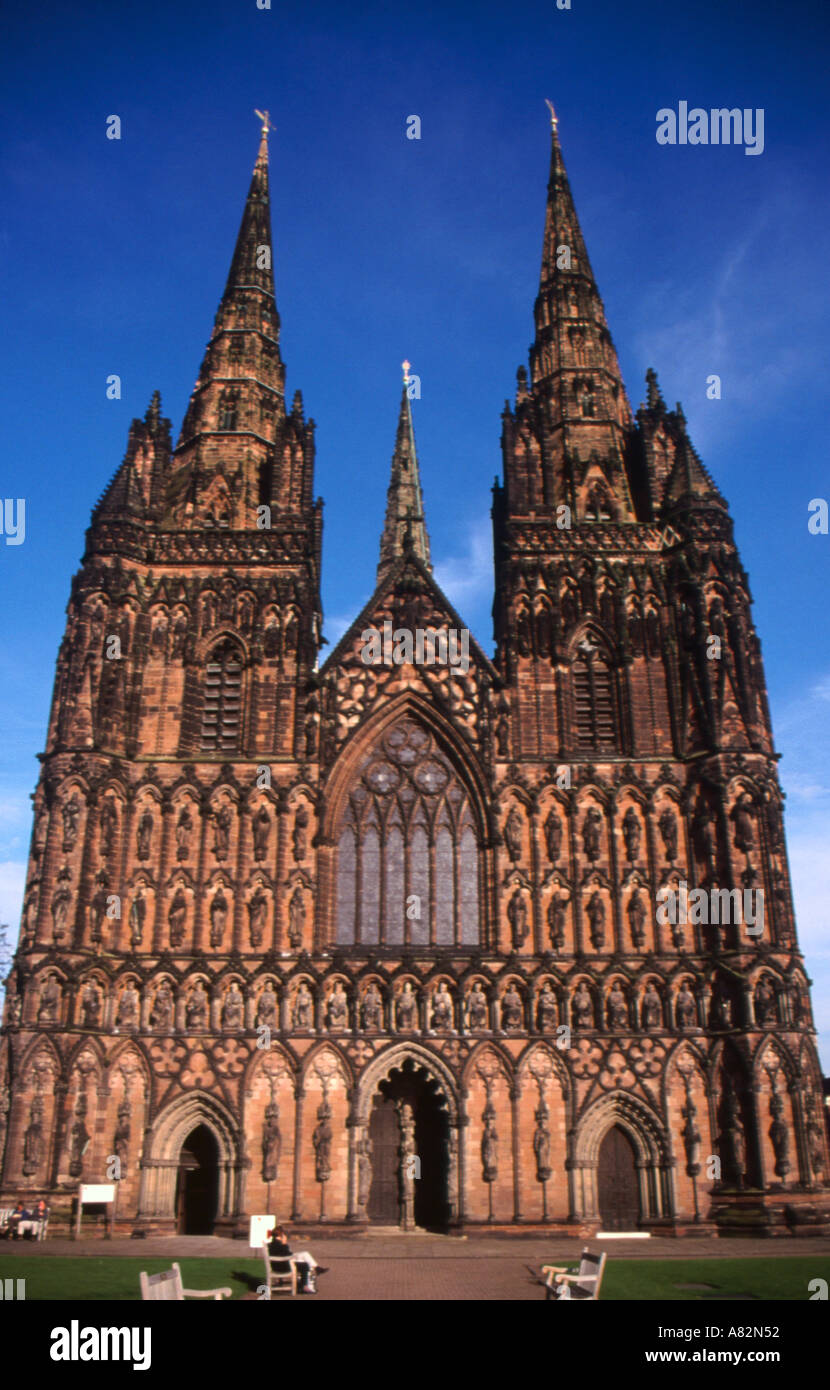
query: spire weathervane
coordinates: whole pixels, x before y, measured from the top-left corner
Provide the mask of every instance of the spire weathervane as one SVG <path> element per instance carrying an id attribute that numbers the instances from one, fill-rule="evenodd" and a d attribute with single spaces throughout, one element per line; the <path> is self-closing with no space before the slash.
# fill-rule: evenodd
<path id="1" fill-rule="evenodd" d="M 547 99 L 545 99 L 547 105 L 550 111 L 551 121 L 551 127 L 554 132 L 558 132 L 558 120 L 552 103 Z"/>
<path id="2" fill-rule="evenodd" d="M 261 134 L 266 137 L 274 128 L 270 121 L 269 112 L 267 111 L 262 112 L 255 108 L 255 114 L 262 122 Z"/>

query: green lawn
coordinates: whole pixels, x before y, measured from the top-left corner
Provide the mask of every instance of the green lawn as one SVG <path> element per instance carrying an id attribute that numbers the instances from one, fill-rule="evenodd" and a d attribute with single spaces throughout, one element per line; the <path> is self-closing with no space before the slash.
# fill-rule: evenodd
<path id="1" fill-rule="evenodd" d="M 739 1296 L 770 1300 L 806 1301 L 809 1297 L 808 1284 L 814 1278 L 830 1279 L 830 1258 L 823 1256 L 776 1257 L 772 1251 L 769 1258 L 738 1258 L 659 1260 L 608 1260 L 601 1298 L 610 1300 L 707 1301 Z M 17 1256 L 0 1261 L 0 1277 L 26 1278 L 26 1298 L 33 1301 L 138 1300 L 140 1270 L 156 1273 L 170 1267 L 171 1259 L 119 1257 Z M 262 1279 L 262 1263 L 255 1259 L 186 1258 L 179 1260 L 185 1287 L 199 1289 L 231 1286 L 235 1298 L 255 1289 Z M 522 1277 L 522 1263 L 517 1260 L 517 1279 Z M 683 1288 L 682 1285 L 705 1285 L 709 1288 Z"/>

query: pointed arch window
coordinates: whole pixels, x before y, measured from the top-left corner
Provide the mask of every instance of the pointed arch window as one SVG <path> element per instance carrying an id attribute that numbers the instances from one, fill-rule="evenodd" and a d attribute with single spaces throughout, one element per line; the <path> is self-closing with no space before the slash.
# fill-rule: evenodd
<path id="1" fill-rule="evenodd" d="M 219 430 L 233 431 L 237 429 L 238 403 L 235 393 L 231 392 L 224 392 L 220 400 L 219 409 Z"/>
<path id="2" fill-rule="evenodd" d="M 575 742 L 580 751 L 613 750 L 618 744 L 616 707 L 613 672 L 605 654 L 586 637 L 578 646 L 572 665 Z"/>
<path id="3" fill-rule="evenodd" d="M 364 759 L 351 790 L 338 833 L 336 936 L 338 944 L 373 946 L 473 947 L 479 945 L 479 838 L 469 794 L 457 771 L 429 733 L 408 718 L 394 725 Z"/>
<path id="4" fill-rule="evenodd" d="M 205 752 L 235 752 L 239 750 L 242 702 L 242 662 L 239 650 L 234 643 L 226 642 L 215 648 L 206 664 L 204 678 L 200 746 Z"/>

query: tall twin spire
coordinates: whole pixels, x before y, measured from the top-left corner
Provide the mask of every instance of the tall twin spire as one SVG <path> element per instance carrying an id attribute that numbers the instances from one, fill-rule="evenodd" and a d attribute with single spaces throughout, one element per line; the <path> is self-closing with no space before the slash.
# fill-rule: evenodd
<path id="1" fill-rule="evenodd" d="M 402 364 L 404 375 L 395 449 L 393 454 L 384 529 L 381 538 L 377 582 L 381 582 L 399 558 L 406 553 L 416 556 L 431 573 L 430 545 L 426 527 L 410 400 L 410 363 L 406 361 Z"/>

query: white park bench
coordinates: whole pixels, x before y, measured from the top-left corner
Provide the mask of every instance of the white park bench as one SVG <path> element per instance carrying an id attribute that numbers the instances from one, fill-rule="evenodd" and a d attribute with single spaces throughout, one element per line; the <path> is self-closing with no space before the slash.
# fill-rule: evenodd
<path id="1" fill-rule="evenodd" d="M 232 1289 L 226 1287 L 208 1290 L 197 1291 L 184 1289 L 179 1264 L 174 1262 L 171 1269 L 152 1276 L 143 1271 L 139 1274 L 142 1301 L 183 1301 L 187 1298 L 209 1298 L 219 1302 L 223 1297 L 232 1297 Z"/>
<path id="2" fill-rule="evenodd" d="M 547 1291 L 546 1299 L 559 1301 L 598 1300 L 606 1259 L 606 1251 L 599 1254 L 591 1254 L 586 1247 L 582 1253 L 579 1268 L 570 1270 L 566 1267 L 547 1265 L 542 1268 Z"/>

